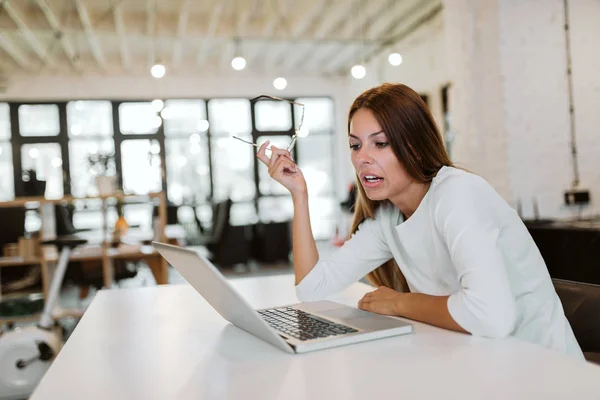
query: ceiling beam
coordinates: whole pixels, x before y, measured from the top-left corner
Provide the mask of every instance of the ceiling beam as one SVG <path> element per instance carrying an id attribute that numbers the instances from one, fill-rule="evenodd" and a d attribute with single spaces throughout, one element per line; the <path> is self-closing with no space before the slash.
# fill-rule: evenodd
<path id="1" fill-rule="evenodd" d="M 156 63 L 156 53 L 155 49 L 156 43 L 155 37 L 156 17 L 156 0 L 147 0 L 146 5 L 147 18 L 146 25 L 146 34 L 148 38 L 149 45 L 148 54 L 147 67 L 150 68 Z"/>
<path id="2" fill-rule="evenodd" d="M 21 50 L 16 47 L 15 45 L 4 33 L 0 32 L 0 46 L 15 62 L 20 67 L 25 69 L 29 69 L 30 65 L 26 57 Z"/>
<path id="3" fill-rule="evenodd" d="M 272 10 L 276 13 L 270 16 L 266 25 L 265 26 L 261 35 L 264 39 L 268 39 L 272 37 L 278 27 L 281 26 L 280 18 L 284 18 L 288 8 L 285 6 L 290 4 L 284 0 L 270 2 L 278 10 Z M 249 57 L 249 63 L 254 68 L 262 61 L 263 69 L 265 66 L 264 62 L 271 45 L 270 41 L 265 40 L 261 46 L 255 47 L 256 51 Z"/>
<path id="4" fill-rule="evenodd" d="M 336 10 L 329 15 L 335 15 L 335 18 L 331 18 L 329 24 L 321 26 L 316 36 L 323 38 L 332 36 L 333 34 L 341 29 L 353 19 L 353 15 L 356 11 L 356 5 L 362 0 L 349 0 L 338 3 Z M 296 67 L 301 69 L 304 64 L 311 70 L 313 65 L 318 65 L 322 58 L 323 48 L 326 54 L 328 47 L 318 46 L 306 54 L 296 62 Z"/>
<path id="5" fill-rule="evenodd" d="M 28 45 L 42 61 L 44 65 L 54 66 L 55 62 L 48 52 L 24 22 L 18 12 L 8 0 L 4 0 L 1 4 L 4 8 L 9 16 L 18 28 Z"/>
<path id="6" fill-rule="evenodd" d="M 238 51 L 242 52 L 242 44 L 241 39 L 238 43 L 239 48 L 236 48 L 236 40 L 245 35 L 250 18 L 252 14 L 252 11 L 257 9 L 259 0 L 255 0 L 255 5 L 248 1 L 242 3 L 246 5 L 241 14 L 241 16 L 234 21 L 234 39 L 229 41 L 223 50 L 220 65 L 224 68 L 228 68 L 233 57 L 240 56 L 246 57 L 244 54 L 234 54 Z M 240 2 L 239 1 L 233 4 L 236 9 Z"/>
<path id="7" fill-rule="evenodd" d="M 390 29 L 385 33 L 393 33 L 380 42 L 380 44 L 372 48 L 367 54 L 362 56 L 367 64 L 382 53 L 387 48 L 403 40 L 412 34 L 424 24 L 430 21 L 443 10 L 443 4 L 439 1 L 429 1 L 426 8 L 421 5 L 424 3 L 418 3 L 422 6 L 411 8 L 412 13 L 401 14 L 402 16 L 390 24 Z M 338 69 L 338 73 L 344 73 L 345 66 Z"/>
<path id="8" fill-rule="evenodd" d="M 217 0 L 216 4 L 213 7 L 207 29 L 203 39 L 201 43 L 197 58 L 197 65 L 202 66 L 206 59 L 211 48 L 213 38 L 215 35 L 216 30 L 220 21 L 221 15 L 224 9 L 225 1 Z"/>
<path id="9" fill-rule="evenodd" d="M 354 54 L 356 58 L 356 53 L 360 52 L 364 53 L 366 34 L 366 30 L 373 26 L 380 17 L 391 10 L 395 4 L 400 3 L 396 0 L 387 0 L 381 2 L 379 8 L 373 7 L 370 13 L 362 7 L 356 11 L 360 16 L 355 19 L 361 19 L 363 23 L 355 24 L 348 24 L 346 35 L 344 37 L 348 36 L 356 40 L 355 44 L 348 46 L 342 46 L 323 56 L 320 61 L 322 66 L 321 70 L 326 72 L 337 68 L 340 63 L 345 61 Z M 359 62 L 361 59 L 356 59 L 355 62 Z"/>
<path id="10" fill-rule="evenodd" d="M 41 10 L 48 22 L 53 32 L 55 39 L 56 40 L 60 41 L 63 50 L 68 59 L 71 66 L 75 71 L 80 72 L 82 71 L 80 64 L 79 59 L 72 45 L 63 32 L 58 19 L 54 12 L 47 3 L 46 0 L 35 0 L 36 3 Z"/>
<path id="11" fill-rule="evenodd" d="M 329 7 L 328 15 L 332 17 L 327 19 L 323 13 L 323 15 L 320 22 L 315 31 L 314 36 L 315 40 L 323 39 L 330 35 L 331 32 L 334 32 L 338 24 L 343 22 L 350 12 L 349 1 L 337 1 L 333 7 Z M 286 59 L 282 66 L 283 69 L 286 69 L 292 66 L 292 65 L 296 67 L 306 62 L 306 60 L 312 58 L 319 49 L 318 41 L 316 45 L 310 46 L 304 51 L 300 51 Z M 330 28 L 334 25 L 334 29 Z"/>
<path id="12" fill-rule="evenodd" d="M 327 10 L 331 5 L 333 1 L 330 0 L 326 1 L 315 1 L 313 7 L 308 9 L 308 10 L 293 27 L 291 34 L 293 40 L 305 35 L 310 27 L 313 26 L 320 16 L 324 15 Z M 290 51 L 285 47 L 279 53 L 273 52 L 273 58 L 272 56 L 273 63 L 276 67 L 281 65 L 290 55 Z"/>
<path id="13" fill-rule="evenodd" d="M 75 6 L 79 15 L 82 25 L 84 29 L 84 32 L 89 44 L 94 58 L 97 63 L 102 69 L 106 69 L 106 61 L 90 20 L 89 15 L 85 6 L 82 0 L 75 0 Z"/>
<path id="14" fill-rule="evenodd" d="M 119 47 L 121 60 L 123 67 L 127 70 L 131 70 L 131 56 L 128 49 L 127 42 L 121 9 L 120 1 L 116 0 L 113 0 L 113 15 L 115 27 L 117 34 L 119 38 Z"/>
<path id="15" fill-rule="evenodd" d="M 178 69 L 181 64 L 183 52 L 183 44 L 189 16 L 189 10 L 190 0 L 183 0 L 179 11 L 177 31 L 177 38 L 174 44 L 173 50 L 172 61 L 172 65 L 173 69 Z"/>

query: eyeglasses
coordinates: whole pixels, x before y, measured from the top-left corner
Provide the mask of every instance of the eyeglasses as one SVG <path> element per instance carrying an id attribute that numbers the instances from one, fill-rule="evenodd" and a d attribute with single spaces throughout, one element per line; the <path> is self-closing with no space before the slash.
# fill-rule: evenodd
<path id="1" fill-rule="evenodd" d="M 263 100 L 268 100 L 283 101 L 295 105 L 299 106 L 301 109 L 301 114 L 299 123 L 290 143 L 286 149 L 289 153 L 292 151 L 299 136 L 306 136 L 304 131 L 302 130 L 304 118 L 305 105 L 301 103 L 273 96 L 262 95 L 257 97 L 250 100 L 252 102 Z M 247 141 L 243 139 L 236 136 L 232 136 L 232 137 L 245 143 L 250 144 L 256 147 L 260 147 L 259 145 L 253 142 Z"/>

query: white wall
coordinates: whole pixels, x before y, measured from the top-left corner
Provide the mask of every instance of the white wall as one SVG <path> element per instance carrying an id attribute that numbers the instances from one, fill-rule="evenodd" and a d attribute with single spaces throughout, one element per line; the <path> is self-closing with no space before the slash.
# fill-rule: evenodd
<path id="1" fill-rule="evenodd" d="M 573 61 L 573 92 L 575 108 L 576 136 L 576 141 L 579 154 L 579 167 L 581 179 L 581 187 L 591 190 L 593 206 L 591 212 L 600 213 L 600 23 L 600 0 L 570 0 L 571 40 L 571 50 Z"/>

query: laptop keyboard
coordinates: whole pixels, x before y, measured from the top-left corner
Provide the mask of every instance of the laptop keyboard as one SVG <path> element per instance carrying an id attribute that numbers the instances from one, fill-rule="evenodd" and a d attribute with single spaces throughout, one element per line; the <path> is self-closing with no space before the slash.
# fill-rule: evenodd
<path id="1" fill-rule="evenodd" d="M 308 340 L 333 336 L 341 335 L 349 333 L 358 332 L 356 329 L 329 321 L 303 311 L 289 307 L 282 307 L 280 308 L 258 311 L 259 315 L 274 329 L 289 336 L 302 340 Z"/>

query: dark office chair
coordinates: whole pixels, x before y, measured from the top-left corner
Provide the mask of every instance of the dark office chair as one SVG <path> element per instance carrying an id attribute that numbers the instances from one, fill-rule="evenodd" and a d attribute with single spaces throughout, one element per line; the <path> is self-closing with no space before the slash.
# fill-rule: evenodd
<path id="1" fill-rule="evenodd" d="M 252 226 L 232 226 L 230 223 L 231 208 L 233 204 L 232 199 L 227 199 L 217 203 L 213 206 L 212 225 L 210 231 L 199 237 L 199 239 L 189 244 L 195 244 L 204 246 L 208 249 L 210 254 L 209 259 L 220 267 L 229 267 L 239 264 L 246 263 L 250 257 L 250 247 L 252 240 Z"/>
<path id="2" fill-rule="evenodd" d="M 553 279 L 553 284 L 560 299 L 567 318 L 572 328 L 576 338 L 585 356 L 586 360 L 600 364 L 600 285 L 596 285 L 557 279 Z"/>

